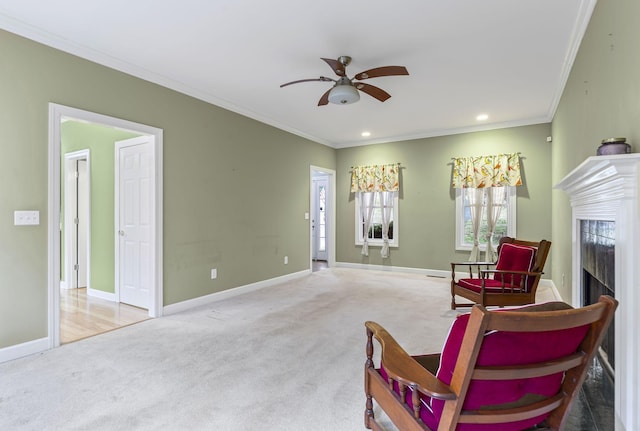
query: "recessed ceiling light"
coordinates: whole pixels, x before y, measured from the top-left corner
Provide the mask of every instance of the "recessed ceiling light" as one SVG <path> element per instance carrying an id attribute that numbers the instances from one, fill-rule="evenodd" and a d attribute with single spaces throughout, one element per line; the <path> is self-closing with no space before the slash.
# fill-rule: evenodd
<path id="1" fill-rule="evenodd" d="M 361 134 L 362 137 L 368 137 L 372 134 L 371 133 L 367 131 L 363 131 Z"/>
<path id="2" fill-rule="evenodd" d="M 478 121 L 485 121 L 490 117 L 486 114 L 481 114 L 476 117 L 477 122 Z"/>

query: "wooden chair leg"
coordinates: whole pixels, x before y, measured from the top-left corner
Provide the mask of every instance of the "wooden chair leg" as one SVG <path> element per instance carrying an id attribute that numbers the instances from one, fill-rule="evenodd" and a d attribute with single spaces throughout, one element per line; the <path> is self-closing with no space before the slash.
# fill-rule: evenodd
<path id="1" fill-rule="evenodd" d="M 375 420 L 374 416 L 373 407 L 372 395 L 367 394 L 366 405 L 364 415 L 364 422 L 365 428 L 370 429 L 372 428 L 371 423 Z"/>
<path id="2" fill-rule="evenodd" d="M 452 280 L 451 287 L 451 310 L 455 310 L 457 305 L 455 302 L 454 285 Z"/>
<path id="3" fill-rule="evenodd" d="M 370 392 L 370 378 L 369 371 L 374 368 L 373 355 L 373 332 L 367 327 L 366 334 L 367 332 L 366 355 L 365 369 L 364 371 L 365 383 L 366 403 L 364 415 L 364 423 L 366 428 L 370 430 L 375 422 L 373 406 L 372 396 Z"/>

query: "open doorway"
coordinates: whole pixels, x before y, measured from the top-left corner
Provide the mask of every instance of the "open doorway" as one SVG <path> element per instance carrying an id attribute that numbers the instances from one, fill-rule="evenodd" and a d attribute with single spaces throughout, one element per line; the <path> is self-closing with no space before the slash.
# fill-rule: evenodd
<path id="1" fill-rule="evenodd" d="M 311 268 L 313 272 L 330 267 L 335 265 L 335 171 L 328 169 L 312 166 L 310 181 L 311 185 L 310 194 L 310 209 L 309 220 L 310 224 L 311 262 Z"/>
<path id="2" fill-rule="evenodd" d="M 63 266 L 61 282 L 61 289 L 71 289 L 86 288 L 90 279 L 90 191 L 91 187 L 90 182 L 91 174 L 89 170 L 90 164 L 90 151 L 87 149 L 64 154 L 63 179 L 63 214 L 64 223 L 63 230 L 64 236 L 62 240 L 64 250 L 62 254 Z"/>
<path id="3" fill-rule="evenodd" d="M 106 273 L 115 271 L 109 255 L 105 256 L 104 250 L 114 245 L 111 236 L 104 234 L 105 227 L 111 224 L 113 210 L 104 210 L 114 205 L 113 198 L 106 193 L 112 188 L 113 180 L 109 174 L 112 169 L 114 140 L 132 134 L 93 123 L 81 122 L 71 119 L 63 119 L 61 130 L 61 150 L 63 154 L 62 191 L 62 266 L 60 288 L 60 343 L 64 344 L 76 341 L 148 319 L 148 307 L 135 307 L 118 300 L 116 295 L 110 295 L 109 288 L 115 284 Z M 97 232 L 96 251 L 97 282 L 92 287 L 91 262 L 91 235 L 92 217 Z M 92 148 L 97 155 L 95 173 L 91 169 L 92 163 L 91 154 Z M 92 202 L 97 211 L 92 215 Z M 92 197 L 92 187 L 95 192 Z"/>
<path id="4" fill-rule="evenodd" d="M 159 317 L 162 312 L 162 226 L 161 222 L 162 194 L 162 130 L 144 125 L 50 103 L 50 148 L 49 229 L 49 347 L 55 347 L 62 343 L 107 331 L 152 317 Z M 147 296 L 144 307 L 131 307 L 120 302 L 121 274 L 126 275 L 131 271 L 121 271 L 117 263 L 123 236 L 128 231 L 121 226 L 118 214 L 118 193 L 113 193 L 118 183 L 118 154 L 115 141 L 141 138 L 146 145 L 144 162 L 145 180 L 152 185 L 145 191 L 145 200 L 149 205 L 145 227 L 150 233 L 146 246 L 148 260 L 143 263 Z M 104 132 L 100 141 L 95 130 Z M 75 334 L 64 334 L 67 329 Z"/>

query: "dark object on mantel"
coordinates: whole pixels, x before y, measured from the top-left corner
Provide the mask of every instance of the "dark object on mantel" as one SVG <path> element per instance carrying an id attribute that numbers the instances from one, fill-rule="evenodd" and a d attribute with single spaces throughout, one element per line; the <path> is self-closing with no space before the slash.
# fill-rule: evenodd
<path id="1" fill-rule="evenodd" d="M 597 150 L 597 155 L 609 155 L 626 154 L 631 152 L 630 144 L 626 143 L 626 138 L 609 138 L 603 140 Z"/>

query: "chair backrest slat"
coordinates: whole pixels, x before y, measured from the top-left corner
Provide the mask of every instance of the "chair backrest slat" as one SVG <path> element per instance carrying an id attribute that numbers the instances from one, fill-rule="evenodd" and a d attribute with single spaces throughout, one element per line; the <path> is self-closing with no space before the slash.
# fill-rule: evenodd
<path id="1" fill-rule="evenodd" d="M 541 305 L 536 305 L 520 308 L 515 311 L 500 312 L 492 313 L 486 317 L 490 321 L 487 325 L 489 330 L 520 332 L 535 332 L 559 330 L 587 325 L 592 323 L 598 321 L 607 310 L 607 307 L 601 303 L 597 303 L 577 309 L 568 308 L 564 310 L 552 310 L 546 311 L 540 310 Z M 535 311 L 535 315 L 531 314 Z"/>
<path id="2" fill-rule="evenodd" d="M 518 378 L 534 378 L 565 371 L 571 368 L 581 365 L 585 359 L 585 352 L 579 352 L 564 357 L 558 360 L 549 361 L 539 364 L 515 365 L 511 366 L 491 367 L 485 367 L 479 366 L 475 368 L 472 379 L 485 380 L 512 380 Z"/>
<path id="3" fill-rule="evenodd" d="M 514 422 L 528 419 L 540 416 L 550 412 L 556 409 L 561 405 L 563 398 L 563 394 L 557 394 L 556 396 L 548 398 L 525 408 L 517 408 L 497 410 L 486 410 L 481 412 L 477 411 L 463 411 L 459 418 L 458 423 L 491 424 Z"/>

